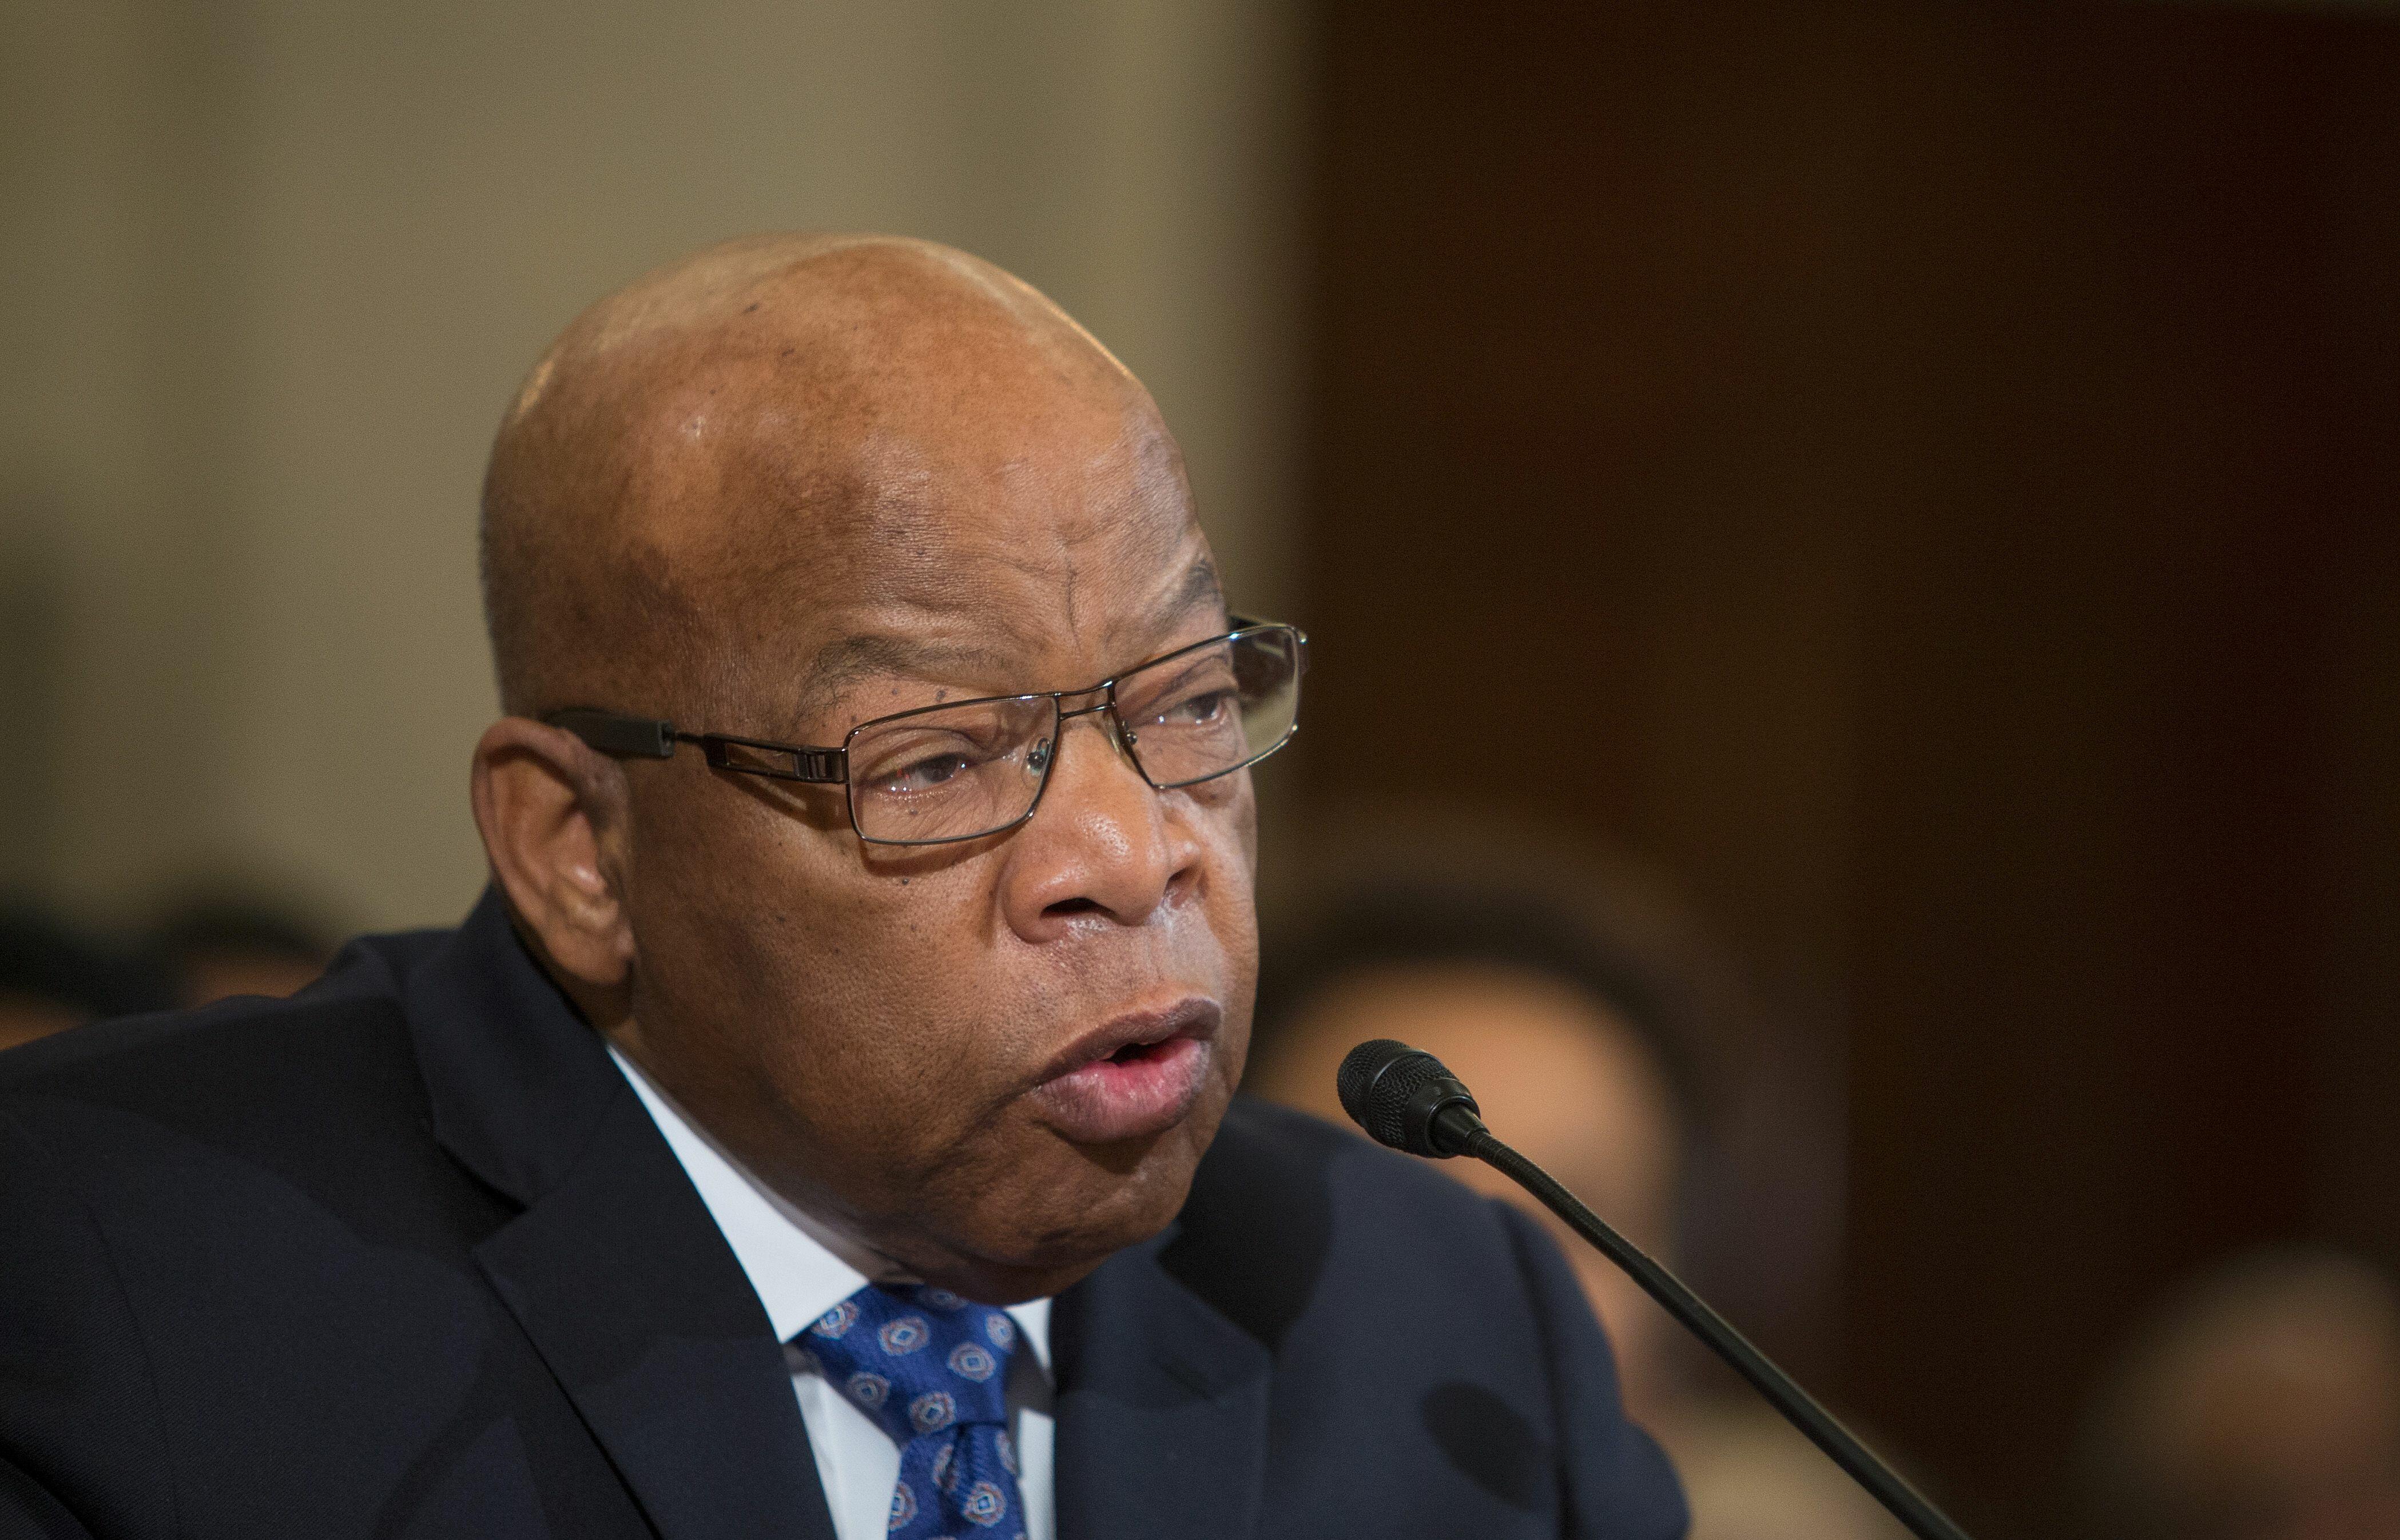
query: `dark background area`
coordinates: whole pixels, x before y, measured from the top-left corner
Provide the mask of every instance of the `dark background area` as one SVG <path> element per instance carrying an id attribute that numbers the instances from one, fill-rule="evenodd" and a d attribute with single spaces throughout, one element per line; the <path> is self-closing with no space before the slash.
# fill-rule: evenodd
<path id="1" fill-rule="evenodd" d="M 2400 30 L 2385 14 L 2166 6 L 1905 7 L 1363 5 L 1325 5 L 1316 41 L 1308 504 L 1301 585 L 1316 644 L 1311 741 L 1296 774 L 1312 807 L 1381 792 L 1561 819 L 1666 868 L 1750 961 L 1775 1009 L 1848 1066 L 1846 1262 L 1826 1361 L 1842 1405 L 1890 1436 L 1961 1520 L 1995 1535 L 2055 1533 L 2078 1401 L 2140 1305 L 2190 1268 L 2246 1245 L 2314 1236 L 2400 1263 Z"/>

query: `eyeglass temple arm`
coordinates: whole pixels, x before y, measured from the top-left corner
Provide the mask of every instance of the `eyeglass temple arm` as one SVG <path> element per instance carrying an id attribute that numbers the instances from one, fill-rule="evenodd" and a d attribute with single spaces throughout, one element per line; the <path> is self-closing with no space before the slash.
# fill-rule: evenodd
<path id="1" fill-rule="evenodd" d="M 840 784 L 848 779 L 842 751 L 679 731 L 668 721 L 625 716 L 593 708 L 568 708 L 547 714 L 539 720 L 573 733 L 598 752 L 619 757 L 672 758 L 677 743 L 689 743 L 702 748 L 712 767 L 770 778 L 817 784 Z M 741 762 L 727 752 L 730 745 L 791 756 L 793 769 L 786 770 L 761 764 Z"/>
<path id="2" fill-rule="evenodd" d="M 593 708 L 567 708 L 545 714 L 539 720 L 572 733 L 596 751 L 612 756 L 626 757 L 671 758 L 680 735 L 667 721 L 630 717 Z"/>

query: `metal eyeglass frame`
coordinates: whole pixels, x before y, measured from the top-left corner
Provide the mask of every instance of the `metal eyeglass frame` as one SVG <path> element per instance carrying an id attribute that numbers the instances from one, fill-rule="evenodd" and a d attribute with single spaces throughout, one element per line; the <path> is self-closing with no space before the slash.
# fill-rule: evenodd
<path id="1" fill-rule="evenodd" d="M 1039 809 L 1057 757 L 1055 750 L 1043 765 L 1031 802 L 1016 819 L 976 833 L 920 839 L 878 838 L 863 833 L 850 783 L 849 749 L 864 732 L 908 718 L 976 705 L 1049 699 L 1056 714 L 1054 740 L 1074 717 L 1104 713 L 1118 741 L 1147 784 L 1161 792 L 1214 780 L 1257 764 L 1287 743 L 1297 731 L 1299 683 L 1307 671 L 1307 636 L 1297 626 L 1248 617 L 1228 616 L 1234 629 L 1140 662 L 1090 687 L 1071 690 L 1023 692 L 942 702 L 871 718 L 850 729 L 840 747 L 796 745 L 716 733 L 683 731 L 665 720 L 630 716 L 597 708 L 569 707 L 544 713 L 539 720 L 570 732 L 594 750 L 613 757 L 670 759 L 682 742 L 700 746 L 710 768 L 773 779 L 816 784 L 841 784 L 852 831 L 865 844 L 927 846 L 986 838 L 1021 825 Z M 1135 738 L 1117 713 L 1115 688 L 1123 678 L 1205 648 L 1271 632 L 1288 632 L 1293 639 L 1293 719 L 1273 743 L 1222 770 L 1162 784 L 1143 766 Z M 735 749 L 789 756 L 789 768 L 733 759 Z M 1098 694 L 1099 702 L 1068 710 L 1066 701 Z"/>

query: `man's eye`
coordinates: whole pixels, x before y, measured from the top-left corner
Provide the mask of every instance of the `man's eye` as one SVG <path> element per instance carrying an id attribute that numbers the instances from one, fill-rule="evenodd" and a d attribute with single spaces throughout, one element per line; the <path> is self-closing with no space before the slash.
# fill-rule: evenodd
<path id="1" fill-rule="evenodd" d="M 920 793 L 939 788 L 970 770 L 975 762 L 963 753 L 950 751 L 922 756 L 892 770 L 878 773 L 873 782 L 876 791 L 901 794 Z"/>
<path id="2" fill-rule="evenodd" d="M 1169 703 L 1158 711 L 1154 719 L 1163 726 L 1203 727 L 1217 725 L 1232 712 L 1234 693 L 1229 689 L 1220 688 L 1194 693 Z"/>

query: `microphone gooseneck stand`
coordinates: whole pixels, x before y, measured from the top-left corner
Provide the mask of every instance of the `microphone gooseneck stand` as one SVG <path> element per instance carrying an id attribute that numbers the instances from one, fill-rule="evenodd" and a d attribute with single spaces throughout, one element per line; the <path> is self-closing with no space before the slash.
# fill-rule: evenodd
<path id="1" fill-rule="evenodd" d="M 1965 1532 L 1887 1465 L 1716 1312 L 1666 1269 L 1616 1232 L 1547 1172 L 1488 1131 L 1471 1094 L 1432 1056 L 1391 1040 L 1377 1040 L 1354 1047 L 1340 1070 L 1338 1086 L 1344 1110 L 1377 1141 L 1410 1153 L 1442 1159 L 1462 1154 L 1483 1161 L 1522 1187 L 1610 1259 L 1921 1540 L 1970 1540 Z"/>

